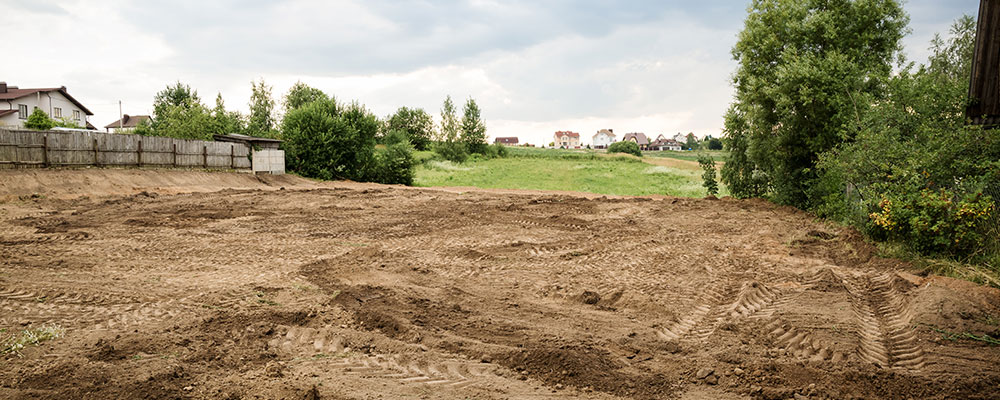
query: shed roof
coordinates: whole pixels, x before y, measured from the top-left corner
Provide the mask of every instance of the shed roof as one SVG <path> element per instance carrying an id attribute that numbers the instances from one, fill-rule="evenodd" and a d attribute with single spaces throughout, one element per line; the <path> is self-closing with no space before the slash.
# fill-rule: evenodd
<path id="1" fill-rule="evenodd" d="M 217 134 L 213 135 L 213 139 L 217 141 L 231 142 L 246 143 L 280 143 L 283 141 L 276 139 L 259 137 L 255 137 L 251 136 L 233 133 L 229 133 L 231 134 L 221 135 Z"/>

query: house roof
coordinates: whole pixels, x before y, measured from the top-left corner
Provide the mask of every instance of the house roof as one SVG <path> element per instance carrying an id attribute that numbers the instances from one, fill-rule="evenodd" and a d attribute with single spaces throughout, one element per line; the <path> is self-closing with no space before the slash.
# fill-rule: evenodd
<path id="1" fill-rule="evenodd" d="M 613 138 L 616 137 L 616 136 L 611 129 L 600 129 L 594 136 L 593 134 L 593 138 L 595 138 L 599 135 L 603 134 L 609 136 Z"/>
<path id="2" fill-rule="evenodd" d="M 519 142 L 519 141 L 518 137 L 498 137 L 496 138 L 495 139 L 495 143 L 515 144 Z"/>
<path id="3" fill-rule="evenodd" d="M 627 133 L 622 140 L 625 141 L 630 140 L 634 137 L 636 140 L 637 144 L 644 145 L 650 144 L 648 139 L 644 133 Z"/>
<path id="4" fill-rule="evenodd" d="M 681 146 L 683 145 L 679 142 L 675 140 L 671 139 L 659 139 L 649 144 L 652 146 Z"/>
<path id="5" fill-rule="evenodd" d="M 12 110 L 0 110 L 0 117 L 1 117 L 12 114 L 18 112 L 18 110 L 14 109 L 10 109 Z"/>
<path id="6" fill-rule="evenodd" d="M 152 118 L 147 115 L 136 115 L 132 116 L 125 114 L 121 119 L 111 123 L 105 126 L 106 129 L 113 128 L 134 128 L 138 126 L 141 121 L 145 120 L 149 120 Z M 121 121 L 122 125 L 119 125 L 119 121 Z"/>
<path id="7" fill-rule="evenodd" d="M 97 128 L 88 121 L 86 123 L 86 129 L 91 130 L 97 130 Z"/>
<path id="8" fill-rule="evenodd" d="M 65 86 L 56 88 L 31 88 L 21 89 L 14 86 L 8 86 L 5 92 L 0 93 L 0 100 L 13 100 L 25 97 L 37 93 L 45 93 L 54 91 L 58 91 L 65 97 L 86 113 L 86 115 L 94 115 L 91 111 L 70 95 L 68 93 Z"/>
<path id="9" fill-rule="evenodd" d="M 571 137 L 579 138 L 580 134 L 575 132 L 567 131 L 558 131 L 554 133 L 557 136 L 563 136 L 563 135 Z"/>

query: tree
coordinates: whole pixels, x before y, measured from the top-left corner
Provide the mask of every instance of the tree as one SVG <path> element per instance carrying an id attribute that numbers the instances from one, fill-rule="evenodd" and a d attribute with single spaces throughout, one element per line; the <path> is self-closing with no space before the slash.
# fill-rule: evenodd
<path id="1" fill-rule="evenodd" d="M 39 108 L 36 107 L 29 116 L 24 124 L 25 128 L 36 130 L 51 130 L 57 123 L 47 114 Z"/>
<path id="2" fill-rule="evenodd" d="M 290 112 L 283 119 L 282 127 L 286 157 L 289 169 L 307 177 L 323 179 L 348 179 L 360 181 L 377 179 L 377 174 L 374 156 L 375 134 L 378 127 L 377 118 L 356 102 L 346 106 L 339 105 L 332 99 L 312 101 Z"/>
<path id="3" fill-rule="evenodd" d="M 607 153 L 623 153 L 630 154 L 634 155 L 638 157 L 642 157 L 641 151 L 637 143 L 629 140 L 630 141 L 622 141 L 613 143 L 608 146 Z"/>
<path id="4" fill-rule="evenodd" d="M 383 129 L 385 133 L 395 131 L 399 131 L 405 134 L 414 147 L 418 150 L 425 150 L 429 149 L 431 140 L 434 134 L 434 124 L 430 115 L 422 109 L 416 108 L 400 107 L 394 114 L 386 118 Z"/>
<path id="5" fill-rule="evenodd" d="M 852 140 L 859 130 L 859 116 L 882 96 L 891 71 L 891 62 L 898 53 L 908 18 L 897 0 L 754 0 L 732 55 L 740 64 L 734 76 L 736 91 L 733 118 L 726 117 L 727 138 L 737 144 L 730 149 L 741 153 L 730 158 L 724 166 L 723 178 L 735 196 L 757 195 L 761 189 L 778 202 L 805 208 L 818 204 L 818 199 L 811 191 L 817 180 L 815 166 L 820 154 L 845 141 Z M 753 182 L 744 190 L 739 184 Z"/>
<path id="6" fill-rule="evenodd" d="M 167 123 L 166 116 L 169 107 L 187 107 L 193 104 L 200 104 L 200 99 L 196 91 L 194 91 L 187 85 L 178 81 L 173 85 L 169 85 L 163 90 L 156 93 L 153 102 L 153 117 L 152 128 L 154 132 L 158 130 L 161 124 Z M 174 114 L 178 113 L 175 110 Z"/>
<path id="7" fill-rule="evenodd" d="M 707 141 L 707 145 L 708 150 L 723 150 L 723 141 L 717 138 L 711 138 Z"/>
<path id="8" fill-rule="evenodd" d="M 713 196 L 718 196 L 718 188 L 716 167 L 714 158 L 705 154 L 698 154 L 698 162 L 703 170 L 703 185 L 707 190 L 708 195 Z"/>
<path id="9" fill-rule="evenodd" d="M 481 118 L 481 112 L 474 99 L 470 97 L 465 104 L 461 124 L 461 140 L 466 146 L 467 150 L 471 153 L 484 154 L 487 146 L 486 139 L 486 127 Z"/>
<path id="10" fill-rule="evenodd" d="M 159 116 L 154 121 L 152 127 L 152 135 L 161 136 L 183 139 L 212 140 L 213 128 L 213 122 L 210 110 L 199 102 L 189 99 L 178 105 L 168 105 L 159 112 Z"/>
<path id="11" fill-rule="evenodd" d="M 686 143 L 685 145 L 688 150 L 696 150 L 700 148 L 700 145 L 697 139 L 693 133 L 689 133 L 686 137 Z"/>
<path id="12" fill-rule="evenodd" d="M 269 137 L 276 137 L 279 133 L 275 130 L 276 124 L 276 120 L 274 114 L 275 101 L 272 97 L 272 87 L 267 85 L 262 78 L 259 82 L 251 81 L 252 91 L 250 102 L 249 101 L 250 112 L 246 129 L 247 133 L 252 136 Z"/>
<path id="13" fill-rule="evenodd" d="M 245 130 L 243 119 L 239 112 L 230 112 L 225 109 L 224 102 L 221 93 L 217 93 L 215 108 L 211 112 L 212 126 L 211 130 L 213 134 L 219 134 L 240 133 Z"/>
<path id="14" fill-rule="evenodd" d="M 438 143 L 435 144 L 434 151 L 447 160 L 460 163 L 465 161 L 468 156 L 468 151 L 465 144 L 459 141 L 459 125 L 454 105 L 449 94 L 445 100 L 441 110 L 441 115 L 440 130 L 438 134 Z"/>
<path id="15" fill-rule="evenodd" d="M 311 102 L 323 100 L 327 100 L 330 98 L 323 91 L 309 86 L 298 80 L 289 90 L 283 99 L 284 113 L 286 114 L 291 111 L 299 108 Z"/>

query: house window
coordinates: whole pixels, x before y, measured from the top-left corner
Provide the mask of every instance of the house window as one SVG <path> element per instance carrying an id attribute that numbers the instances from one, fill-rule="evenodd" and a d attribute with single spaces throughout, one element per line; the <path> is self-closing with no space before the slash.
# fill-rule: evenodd
<path id="1" fill-rule="evenodd" d="M 62 116 L 62 109 L 58 107 L 55 107 L 53 111 L 53 116 L 56 118 L 61 118 Z"/>
<path id="2" fill-rule="evenodd" d="M 77 121 L 80 121 L 80 111 L 78 110 L 73 110 L 73 119 Z"/>
<path id="3" fill-rule="evenodd" d="M 28 115 L 28 110 L 27 105 L 21 104 L 18 105 L 19 115 L 18 113 L 19 119 L 27 119 Z"/>

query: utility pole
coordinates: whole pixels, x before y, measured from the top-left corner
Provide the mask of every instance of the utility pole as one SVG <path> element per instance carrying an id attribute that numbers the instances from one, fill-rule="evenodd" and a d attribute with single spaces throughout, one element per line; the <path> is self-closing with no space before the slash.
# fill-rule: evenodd
<path id="1" fill-rule="evenodd" d="M 122 106 L 122 102 L 123 101 L 119 100 L 119 112 L 120 116 L 119 123 L 119 132 L 120 134 L 123 129 L 123 121 Z"/>
<path id="2" fill-rule="evenodd" d="M 973 125 L 983 125 L 989 127 L 994 127 L 1000 125 L 1000 0 L 981 0 L 977 22 L 976 39 L 972 63 L 969 92 L 970 104 L 966 110 L 966 115 Z"/>

